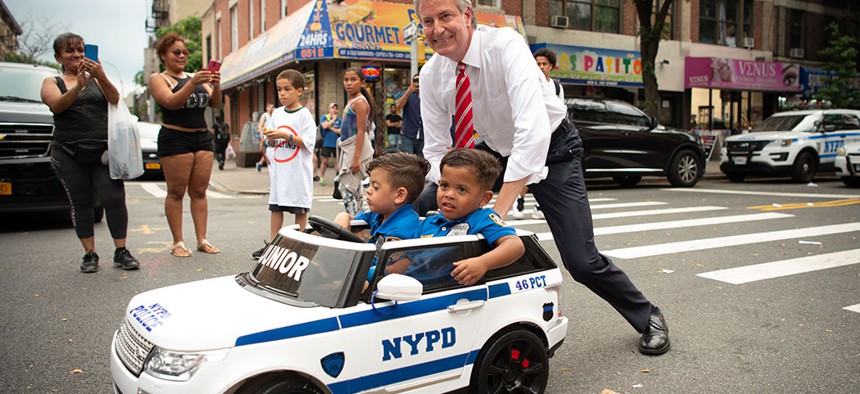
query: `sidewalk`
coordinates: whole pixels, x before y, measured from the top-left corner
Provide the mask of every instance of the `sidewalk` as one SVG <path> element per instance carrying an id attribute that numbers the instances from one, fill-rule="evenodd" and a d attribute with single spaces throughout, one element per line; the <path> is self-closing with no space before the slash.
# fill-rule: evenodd
<path id="1" fill-rule="evenodd" d="M 256 195 L 265 195 L 269 193 L 269 182 L 268 167 L 263 167 L 261 172 L 258 173 L 254 167 L 246 168 L 238 167 L 233 159 L 226 162 L 224 170 L 218 170 L 216 161 L 213 167 L 210 183 L 210 186 L 217 191 Z M 327 172 L 326 185 L 321 187 L 318 182 L 314 182 L 314 196 L 331 196 L 333 189 L 332 185 L 333 183 L 334 169 L 330 167 Z M 720 160 L 711 160 L 707 162 L 704 178 L 715 178 L 724 177 L 719 168 Z"/>
<path id="2" fill-rule="evenodd" d="M 224 170 L 217 169 L 217 161 L 214 163 L 210 180 L 210 187 L 216 191 L 255 195 L 267 195 L 269 191 L 270 180 L 268 172 L 268 167 L 263 167 L 261 172 L 257 172 L 255 167 L 243 168 L 237 166 L 235 160 L 228 160 L 225 164 Z M 326 178 L 326 186 L 320 186 L 318 182 L 314 182 L 314 195 L 319 196 L 326 195 L 330 196 L 333 191 L 333 180 L 330 178 Z M 333 178 L 334 174 L 334 168 L 329 168 L 326 175 Z"/>

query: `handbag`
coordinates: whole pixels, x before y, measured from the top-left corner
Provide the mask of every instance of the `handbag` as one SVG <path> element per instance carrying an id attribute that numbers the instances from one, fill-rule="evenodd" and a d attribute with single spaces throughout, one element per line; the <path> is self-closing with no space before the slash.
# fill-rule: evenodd
<path id="1" fill-rule="evenodd" d="M 76 162 L 84 164 L 99 164 L 105 151 L 108 150 L 108 143 L 106 140 L 92 139 L 81 139 L 76 141 L 64 142 L 62 145 L 63 148 Z"/>
<path id="2" fill-rule="evenodd" d="M 140 144 L 140 138 L 136 120 L 131 116 L 124 102 L 121 98 L 116 106 L 108 103 L 108 143 L 110 178 L 127 180 L 136 178 L 142 175 L 144 171 L 142 160 L 142 152 Z"/>

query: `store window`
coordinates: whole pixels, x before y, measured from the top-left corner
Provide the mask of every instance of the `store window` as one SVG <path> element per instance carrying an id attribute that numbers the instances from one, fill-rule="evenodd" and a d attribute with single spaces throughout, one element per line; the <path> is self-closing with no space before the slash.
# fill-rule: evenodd
<path id="1" fill-rule="evenodd" d="M 753 38 L 751 26 L 753 15 L 753 6 L 754 0 L 700 0 L 699 40 L 703 43 L 708 43 L 733 47 L 744 47 L 743 38 Z M 744 21 L 740 25 L 738 21 Z"/>
<path id="2" fill-rule="evenodd" d="M 549 13 L 550 17 L 560 15 L 568 17 L 568 27 L 572 29 L 614 33 L 618 33 L 620 24 L 620 0 L 550 0 L 549 5 Z"/>

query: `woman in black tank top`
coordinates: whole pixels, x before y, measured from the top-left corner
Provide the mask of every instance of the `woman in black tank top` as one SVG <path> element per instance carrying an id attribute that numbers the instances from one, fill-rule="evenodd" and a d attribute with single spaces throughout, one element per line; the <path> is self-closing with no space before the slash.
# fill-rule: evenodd
<path id="1" fill-rule="evenodd" d="M 150 76 L 150 88 L 153 96 L 162 110 L 163 122 L 158 138 L 158 155 L 162 163 L 168 191 L 165 201 L 165 213 L 173 238 L 172 255 L 180 257 L 189 257 L 192 253 L 184 242 L 182 224 L 183 200 L 187 189 L 197 242 L 197 250 L 211 255 L 221 251 L 207 241 L 208 204 L 206 194 L 214 158 L 212 134 L 208 130 L 204 117 L 205 107 L 220 108 L 222 97 L 219 72 L 204 70 L 191 74 L 183 72 L 189 55 L 183 38 L 174 32 L 161 37 L 155 47 L 165 69 L 164 73 L 155 73 Z"/>

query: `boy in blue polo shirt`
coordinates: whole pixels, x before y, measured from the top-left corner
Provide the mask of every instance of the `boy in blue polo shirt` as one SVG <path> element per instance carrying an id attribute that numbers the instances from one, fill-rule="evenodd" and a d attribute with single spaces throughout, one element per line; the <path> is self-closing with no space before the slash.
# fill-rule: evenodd
<path id="1" fill-rule="evenodd" d="M 369 186 L 366 190 L 366 202 L 369 210 L 358 213 L 353 219 L 366 221 L 370 225 L 368 243 L 375 243 L 405 239 L 417 238 L 421 221 L 411 205 L 424 189 L 424 179 L 430 168 L 428 161 L 416 155 L 400 152 L 383 154 L 368 164 Z M 336 215 L 335 222 L 348 230 L 353 217 L 345 212 Z M 372 278 L 375 268 L 371 268 L 368 278 Z"/>
<path id="2" fill-rule="evenodd" d="M 420 238 L 474 234 L 480 234 L 495 248 L 480 256 L 455 262 L 451 274 L 458 283 L 465 285 L 472 285 L 482 278 L 488 270 L 507 266 L 524 254 L 524 246 L 514 228 L 507 227 L 496 211 L 483 206 L 489 203 L 493 196 L 492 187 L 500 172 L 500 167 L 497 159 L 488 153 L 477 149 L 455 149 L 448 152 L 441 161 L 437 194 L 438 214 L 428 217 L 423 221 L 420 231 Z"/>

